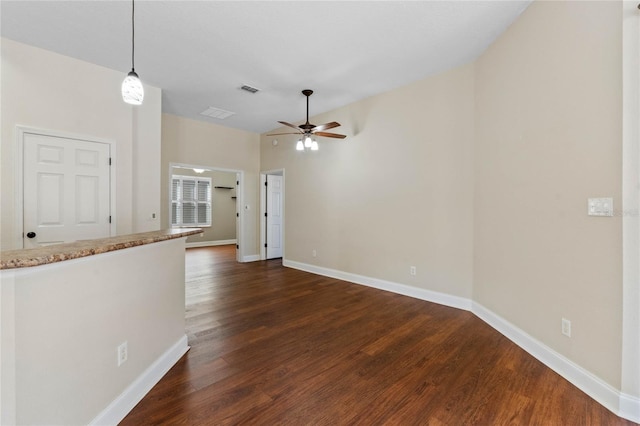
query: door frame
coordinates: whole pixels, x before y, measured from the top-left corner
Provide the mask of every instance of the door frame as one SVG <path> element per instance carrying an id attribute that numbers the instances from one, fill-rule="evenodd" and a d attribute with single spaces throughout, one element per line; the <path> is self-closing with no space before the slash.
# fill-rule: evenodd
<path id="1" fill-rule="evenodd" d="M 286 185 L 285 168 L 280 169 L 276 169 L 260 172 L 260 214 L 259 218 L 260 228 L 260 260 L 266 260 L 266 251 L 265 247 L 266 239 L 266 221 L 264 220 L 266 212 L 266 206 L 267 202 L 266 197 L 266 192 L 264 189 L 267 175 L 275 175 L 282 176 L 282 232 L 281 238 L 282 244 L 282 259 L 285 260 L 285 237 L 286 211 L 285 207 L 286 203 L 285 199 Z"/>
<path id="2" fill-rule="evenodd" d="M 622 89 L 623 106 L 622 111 L 622 188 L 623 192 L 622 204 L 623 257 L 622 328 L 621 395 L 617 414 L 627 419 L 639 421 L 638 413 L 640 408 L 640 369 L 638 362 L 640 356 L 640 279 L 640 192 L 637 185 L 640 180 L 640 122 L 638 118 L 640 111 L 640 15 L 635 2 L 624 1 L 622 7 L 623 48 L 622 63 L 623 78 Z"/>
<path id="3" fill-rule="evenodd" d="M 117 174 L 116 170 L 117 166 L 116 155 L 116 144 L 113 140 L 78 134 L 69 132 L 44 129 L 27 126 L 17 125 L 15 134 L 14 153 L 14 245 L 16 249 L 24 249 L 24 240 L 23 236 L 24 232 L 24 196 L 23 192 L 24 184 L 24 141 L 25 135 L 30 134 L 51 137 L 55 137 L 97 143 L 107 144 L 109 147 L 109 155 L 112 160 L 110 169 L 109 186 L 109 213 L 111 217 L 111 221 L 109 231 L 110 236 L 116 235 L 117 224 L 116 207 L 116 178 Z"/>
<path id="4" fill-rule="evenodd" d="M 244 170 L 222 168 L 213 166 L 197 165 L 182 163 L 170 162 L 168 172 L 168 191 L 167 195 L 169 202 L 163 208 L 167 210 L 168 227 L 171 227 L 170 219 L 171 217 L 171 192 L 172 188 L 171 181 L 174 168 L 201 169 L 209 171 L 214 171 L 231 173 L 235 173 L 237 178 L 236 201 L 236 212 L 237 216 L 236 227 L 236 239 L 237 243 L 236 258 L 236 262 L 245 262 L 244 255 L 246 251 L 244 238 L 245 222 L 243 212 L 246 210 L 242 209 L 244 197 Z"/>

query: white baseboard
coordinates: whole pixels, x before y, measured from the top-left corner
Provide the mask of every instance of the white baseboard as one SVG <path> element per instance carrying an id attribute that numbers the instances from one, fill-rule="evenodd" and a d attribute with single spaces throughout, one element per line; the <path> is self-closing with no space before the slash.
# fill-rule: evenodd
<path id="1" fill-rule="evenodd" d="M 481 319 L 513 342 L 587 394 L 596 401 L 618 416 L 637 422 L 640 418 L 639 413 L 640 402 L 636 397 L 635 406 L 635 419 L 629 416 L 633 414 L 634 399 L 624 394 L 601 379 L 544 344 L 488 309 L 473 301 L 472 312 Z M 623 409 L 623 399 L 627 408 Z"/>
<path id="2" fill-rule="evenodd" d="M 171 347 L 152 364 L 133 382 L 107 407 L 96 417 L 89 423 L 92 425 L 117 425 L 143 398 L 151 389 L 189 349 L 187 337 L 185 334 Z"/>
<path id="3" fill-rule="evenodd" d="M 190 242 L 186 243 L 186 248 L 203 247 L 215 246 L 228 245 L 237 244 L 237 239 L 230 239 L 228 240 L 205 241 L 195 242 Z"/>
<path id="4" fill-rule="evenodd" d="M 337 270 L 317 266 L 289 260 L 283 259 L 283 265 L 289 267 L 321 275 L 371 287 L 439 304 L 465 310 L 471 310 L 471 302 L 469 299 L 397 283 Z"/>
<path id="5" fill-rule="evenodd" d="M 619 416 L 636 423 L 640 423 L 640 398 L 631 396 L 621 392 L 620 399 Z"/>
<path id="6" fill-rule="evenodd" d="M 260 255 L 247 255 L 242 258 L 242 262 L 252 262 L 261 260 Z"/>
<path id="7" fill-rule="evenodd" d="M 419 299 L 472 312 L 479 318 L 485 322 L 574 385 L 615 414 L 628 420 L 640 423 L 640 398 L 624 394 L 588 371 L 581 367 L 491 311 L 479 304 L 469 299 L 414 287 L 406 285 L 317 266 L 294 261 L 283 259 L 284 266 L 300 270 L 400 294 Z"/>

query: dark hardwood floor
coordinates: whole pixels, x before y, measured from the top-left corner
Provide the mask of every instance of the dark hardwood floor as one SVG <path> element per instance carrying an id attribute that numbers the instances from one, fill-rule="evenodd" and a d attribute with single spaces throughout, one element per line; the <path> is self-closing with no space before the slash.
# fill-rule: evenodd
<path id="1" fill-rule="evenodd" d="M 282 267 L 281 260 L 236 264 L 234 246 L 187 249 L 187 297 L 186 316 L 190 350 L 120 424 L 127 425 L 169 424 L 202 425 L 528 425 L 629 425 L 634 424 L 620 419 L 469 312 Z"/>

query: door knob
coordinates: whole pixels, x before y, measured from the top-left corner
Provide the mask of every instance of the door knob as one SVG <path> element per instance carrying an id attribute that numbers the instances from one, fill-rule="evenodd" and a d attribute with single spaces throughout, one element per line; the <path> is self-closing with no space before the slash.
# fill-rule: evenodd
<path id="1" fill-rule="evenodd" d="M 31 239 L 32 238 L 36 237 L 36 233 L 34 232 L 28 232 L 26 235 L 27 237 Z"/>

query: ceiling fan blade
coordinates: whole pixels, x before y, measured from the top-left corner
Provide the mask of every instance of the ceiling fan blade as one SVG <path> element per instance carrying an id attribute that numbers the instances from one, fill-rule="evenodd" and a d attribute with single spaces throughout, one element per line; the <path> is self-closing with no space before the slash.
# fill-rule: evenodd
<path id="1" fill-rule="evenodd" d="M 342 139 L 346 138 L 346 135 L 339 134 L 326 132 L 315 132 L 312 134 L 319 136 Z"/>
<path id="2" fill-rule="evenodd" d="M 341 126 L 340 125 L 340 123 L 336 122 L 332 122 L 328 123 L 316 126 L 310 131 L 314 132 L 322 131 L 326 130 Z"/>
<path id="3" fill-rule="evenodd" d="M 265 136 L 269 136 L 286 135 L 300 135 L 300 133 L 290 132 L 286 133 L 280 133 L 272 134 L 268 134 Z"/>
<path id="4" fill-rule="evenodd" d="M 302 133 L 302 131 L 299 127 L 287 122 L 282 121 L 278 121 L 279 123 L 292 128 L 296 129 L 297 131 Z"/>

